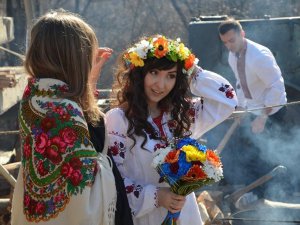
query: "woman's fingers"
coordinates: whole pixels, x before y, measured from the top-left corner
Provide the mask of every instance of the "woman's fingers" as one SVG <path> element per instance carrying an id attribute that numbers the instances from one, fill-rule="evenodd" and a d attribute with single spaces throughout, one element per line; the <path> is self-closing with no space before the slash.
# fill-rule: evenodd
<path id="1" fill-rule="evenodd" d="M 99 53 L 106 52 L 113 52 L 113 49 L 112 49 L 108 47 L 99 47 L 98 50 Z"/>
<path id="2" fill-rule="evenodd" d="M 186 197 L 175 194 L 168 188 L 160 188 L 158 192 L 158 204 L 163 207 L 164 207 L 168 210 L 173 213 L 179 212 L 183 207 L 185 202 L 185 198 Z"/>
<path id="3" fill-rule="evenodd" d="M 170 203 L 169 208 L 168 210 L 173 213 L 175 213 L 179 211 L 183 208 L 185 201 L 185 197 L 183 196 L 175 195 L 171 197 L 173 198 L 172 199 Z"/>
<path id="4" fill-rule="evenodd" d="M 114 51 L 110 48 L 106 47 L 99 47 L 98 50 L 97 56 L 100 57 L 105 57 L 109 55 L 110 56 L 113 52 Z"/>
<path id="5" fill-rule="evenodd" d="M 168 209 L 168 211 L 173 212 L 171 213 L 175 213 L 181 211 L 182 207 L 179 207 L 175 205 L 176 206 L 170 205 Z"/>
<path id="6" fill-rule="evenodd" d="M 102 68 L 106 62 L 111 56 L 113 52 L 113 50 L 109 48 L 105 47 L 101 47 L 97 49 L 97 50 L 95 58 L 93 59 L 93 63 L 90 74 L 89 81 L 92 86 L 93 89 L 96 89 L 96 86 L 101 72 Z"/>

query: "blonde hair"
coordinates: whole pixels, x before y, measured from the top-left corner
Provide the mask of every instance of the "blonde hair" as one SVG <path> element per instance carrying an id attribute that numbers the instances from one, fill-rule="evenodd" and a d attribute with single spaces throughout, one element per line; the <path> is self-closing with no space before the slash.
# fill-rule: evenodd
<path id="1" fill-rule="evenodd" d="M 77 15 L 61 9 L 56 11 L 52 11 L 39 18 L 31 30 L 31 40 L 24 64 L 25 68 L 31 76 L 38 78 L 51 78 L 61 80 L 69 85 L 69 91 L 65 93 L 61 96 L 75 101 L 80 104 L 85 114 L 87 121 L 95 125 L 100 118 L 100 111 L 88 81 L 88 77 L 91 70 L 94 50 L 98 44 L 97 38 L 92 28 L 82 19 Z"/>

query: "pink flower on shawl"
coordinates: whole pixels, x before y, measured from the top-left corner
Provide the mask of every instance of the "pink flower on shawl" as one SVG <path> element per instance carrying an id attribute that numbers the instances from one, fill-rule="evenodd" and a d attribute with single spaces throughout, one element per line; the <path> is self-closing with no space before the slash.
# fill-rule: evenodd
<path id="1" fill-rule="evenodd" d="M 57 136 L 53 137 L 50 141 L 49 139 L 48 146 L 53 146 L 59 151 L 57 152 L 63 153 L 67 152 L 66 151 L 67 144 L 63 141 L 61 137 Z"/>
<path id="2" fill-rule="evenodd" d="M 39 152 L 40 154 L 44 154 L 45 150 L 45 149 L 48 145 L 48 135 L 46 133 L 42 133 L 38 135 L 37 134 L 35 143 L 36 151 Z"/>
<path id="3" fill-rule="evenodd" d="M 41 126 L 44 132 L 46 132 L 50 130 L 51 128 L 56 127 L 56 123 L 55 118 L 45 117 L 47 118 L 44 118 L 41 122 Z"/>
<path id="4" fill-rule="evenodd" d="M 64 142 L 68 144 L 67 145 L 70 147 L 73 147 L 74 146 L 74 142 L 75 142 L 77 138 L 77 134 L 76 133 L 72 128 L 68 127 L 67 127 L 63 129 L 59 132 L 59 133 Z"/>
<path id="5" fill-rule="evenodd" d="M 58 150 L 57 146 L 53 145 L 52 145 L 48 147 L 47 146 L 45 153 L 45 157 L 47 157 L 52 163 L 57 165 L 58 164 L 62 161 L 62 157 L 60 152 Z"/>
<path id="6" fill-rule="evenodd" d="M 61 168 L 61 174 L 65 177 L 70 177 L 73 171 L 73 169 L 70 165 L 69 163 L 63 163 L 62 167 Z"/>
<path id="7" fill-rule="evenodd" d="M 71 159 L 70 162 L 69 161 L 71 167 L 75 170 L 79 170 L 82 166 L 83 163 L 82 162 L 78 157 L 75 157 Z"/>
<path id="8" fill-rule="evenodd" d="M 28 135 L 25 140 L 25 142 L 23 146 L 23 152 L 24 156 L 26 159 L 30 157 L 31 153 L 30 138 Z"/>
<path id="9" fill-rule="evenodd" d="M 81 170 L 73 170 L 73 171 L 70 178 L 71 183 L 75 186 L 78 186 L 83 178 L 83 176 L 80 171 Z"/>
<path id="10" fill-rule="evenodd" d="M 37 166 L 37 170 L 40 175 L 43 176 L 47 175 L 49 171 L 45 168 L 43 161 L 39 161 Z"/>
<path id="11" fill-rule="evenodd" d="M 25 194 L 24 197 L 24 205 L 25 207 L 29 207 L 30 203 L 30 199 L 29 195 Z"/>
<path id="12" fill-rule="evenodd" d="M 28 84 L 25 88 L 23 95 L 23 98 L 26 98 L 30 96 L 31 90 L 29 85 Z"/>
<path id="13" fill-rule="evenodd" d="M 36 213 L 39 215 L 43 214 L 45 212 L 46 208 L 45 204 L 42 202 L 38 202 L 36 205 Z"/>

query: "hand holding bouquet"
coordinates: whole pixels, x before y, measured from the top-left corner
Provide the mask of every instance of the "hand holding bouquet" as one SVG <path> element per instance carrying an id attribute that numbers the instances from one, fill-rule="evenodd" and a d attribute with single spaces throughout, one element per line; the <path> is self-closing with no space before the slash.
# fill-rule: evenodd
<path id="1" fill-rule="evenodd" d="M 156 151 L 152 165 L 156 169 L 163 180 L 169 184 L 172 191 L 176 194 L 185 196 L 207 184 L 220 181 L 223 176 L 222 164 L 218 155 L 212 150 L 207 149 L 206 146 L 199 143 L 194 139 L 190 138 L 184 138 L 175 141 L 174 143 L 170 143 L 168 147 Z M 163 225 L 176 225 L 176 222 L 179 217 L 179 213 L 174 213 L 169 212 L 162 224 Z"/>

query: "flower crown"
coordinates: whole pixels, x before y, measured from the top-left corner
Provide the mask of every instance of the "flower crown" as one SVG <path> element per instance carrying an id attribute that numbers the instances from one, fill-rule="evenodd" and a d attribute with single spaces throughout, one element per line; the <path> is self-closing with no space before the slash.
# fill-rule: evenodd
<path id="1" fill-rule="evenodd" d="M 165 36 L 158 36 L 153 38 L 144 39 L 137 43 L 132 47 L 127 50 L 123 56 L 124 61 L 129 68 L 140 67 L 144 67 L 144 59 L 155 57 L 159 59 L 165 57 L 171 61 L 176 62 L 179 60 L 184 62 L 183 74 L 184 73 L 188 75 L 191 75 L 193 71 L 199 60 L 191 52 L 180 40 L 179 38 L 176 40 L 167 39 Z"/>

